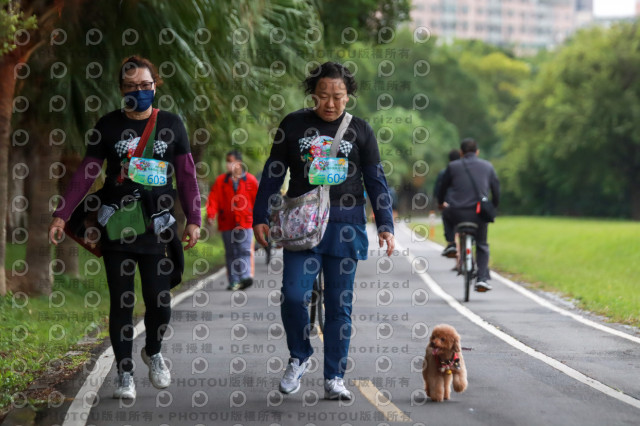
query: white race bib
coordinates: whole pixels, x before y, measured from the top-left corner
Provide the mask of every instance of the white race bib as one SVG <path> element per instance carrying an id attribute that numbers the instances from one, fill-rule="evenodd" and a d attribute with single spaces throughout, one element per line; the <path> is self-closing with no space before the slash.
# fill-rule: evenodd
<path id="1" fill-rule="evenodd" d="M 149 186 L 163 186 L 167 184 L 167 162 L 148 158 L 132 157 L 130 161 L 128 169 L 128 176 L 134 182 Z"/>
<path id="2" fill-rule="evenodd" d="M 309 174 L 309 183 L 316 185 L 338 185 L 342 183 L 346 180 L 348 169 L 348 161 L 346 158 L 326 157 L 316 157 L 313 161 L 310 167 Z"/>

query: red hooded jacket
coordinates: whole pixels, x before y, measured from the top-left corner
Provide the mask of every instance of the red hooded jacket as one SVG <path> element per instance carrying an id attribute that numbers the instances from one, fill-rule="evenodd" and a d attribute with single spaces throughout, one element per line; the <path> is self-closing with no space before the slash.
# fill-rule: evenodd
<path id="1" fill-rule="evenodd" d="M 227 231 L 239 227 L 246 229 L 252 228 L 253 216 L 253 209 L 258 187 L 257 179 L 249 173 L 245 173 L 238 181 L 238 189 L 234 191 L 233 184 L 233 180 L 230 173 L 219 175 L 211 188 L 207 203 L 207 217 L 213 219 L 218 215 L 218 229 L 221 231 Z"/>

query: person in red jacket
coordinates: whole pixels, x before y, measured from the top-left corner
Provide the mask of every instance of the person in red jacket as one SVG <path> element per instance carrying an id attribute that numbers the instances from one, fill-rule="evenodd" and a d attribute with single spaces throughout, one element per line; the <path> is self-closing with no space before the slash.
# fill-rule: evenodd
<path id="1" fill-rule="evenodd" d="M 253 285 L 252 269 L 253 209 L 258 187 L 257 179 L 251 174 L 243 170 L 242 155 L 238 150 L 232 150 L 226 154 L 227 173 L 218 176 L 210 191 L 207 204 L 207 211 L 208 223 L 212 224 L 216 216 L 218 217 L 218 228 L 222 233 L 224 244 L 227 269 L 227 275 L 229 282 L 228 290 L 235 290 L 244 289 Z"/>

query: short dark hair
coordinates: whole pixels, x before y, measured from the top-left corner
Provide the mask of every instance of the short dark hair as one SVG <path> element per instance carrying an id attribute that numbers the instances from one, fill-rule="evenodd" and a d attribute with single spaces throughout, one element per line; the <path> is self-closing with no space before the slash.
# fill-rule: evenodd
<path id="1" fill-rule="evenodd" d="M 226 156 L 233 156 L 236 160 L 241 161 L 242 161 L 242 153 L 238 150 L 234 149 L 226 153 Z"/>
<path id="2" fill-rule="evenodd" d="M 342 79 L 346 85 L 347 94 L 351 95 L 355 95 L 357 88 L 357 84 L 351 72 L 343 65 L 339 63 L 330 61 L 322 64 L 311 70 L 308 77 L 303 82 L 306 94 L 314 94 L 318 83 L 321 78 Z"/>
<path id="3" fill-rule="evenodd" d="M 119 71 L 118 77 L 119 87 L 122 87 L 124 77 L 128 71 L 142 67 L 144 67 L 148 69 L 157 88 L 163 84 L 163 81 L 158 72 L 154 64 L 149 60 L 145 58 L 138 55 L 134 55 L 124 59 L 121 64 Z"/>
<path id="4" fill-rule="evenodd" d="M 456 149 L 453 149 L 449 152 L 448 157 L 450 162 L 453 161 L 460 159 L 461 155 L 460 156 L 460 151 Z"/>
<path id="5" fill-rule="evenodd" d="M 460 148 L 463 154 L 463 155 L 470 152 L 475 152 L 478 150 L 477 143 L 473 138 L 464 138 L 461 143 Z"/>

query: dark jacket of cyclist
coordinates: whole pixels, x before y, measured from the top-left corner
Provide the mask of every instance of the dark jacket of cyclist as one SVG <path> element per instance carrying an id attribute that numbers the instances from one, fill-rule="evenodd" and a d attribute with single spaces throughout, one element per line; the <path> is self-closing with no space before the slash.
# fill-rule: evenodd
<path id="1" fill-rule="evenodd" d="M 459 160 L 453 161 L 449 164 L 443 175 L 439 190 L 436 195 L 439 203 L 445 202 L 445 198 L 450 207 L 457 208 L 474 208 L 478 199 L 476 193 L 462 162 L 464 161 L 477 186 L 478 190 L 483 196 L 487 196 L 491 195 L 492 204 L 497 207 L 499 203 L 500 191 L 500 184 L 496 173 L 491 163 L 485 160 L 478 158 L 475 151 L 464 154 L 463 158 Z"/>
<path id="2" fill-rule="evenodd" d="M 450 162 L 444 173 L 440 187 L 437 194 L 438 202 L 442 204 L 446 200 L 449 205 L 442 213 L 443 222 L 450 226 L 455 227 L 458 223 L 467 221 L 478 223 L 478 229 L 476 237 L 478 276 L 476 289 L 480 288 L 480 292 L 492 289 L 487 282 L 490 278 L 488 265 L 489 261 L 489 246 L 487 242 L 487 236 L 488 224 L 480 220 L 475 210 L 478 197 L 468 173 L 465 170 L 465 165 L 474 180 L 480 194 L 491 198 L 492 203 L 496 208 L 499 204 L 500 190 L 499 180 L 494 169 L 490 162 L 477 158 L 478 150 L 476 141 L 472 139 L 466 139 L 461 142 L 462 159 Z"/>

